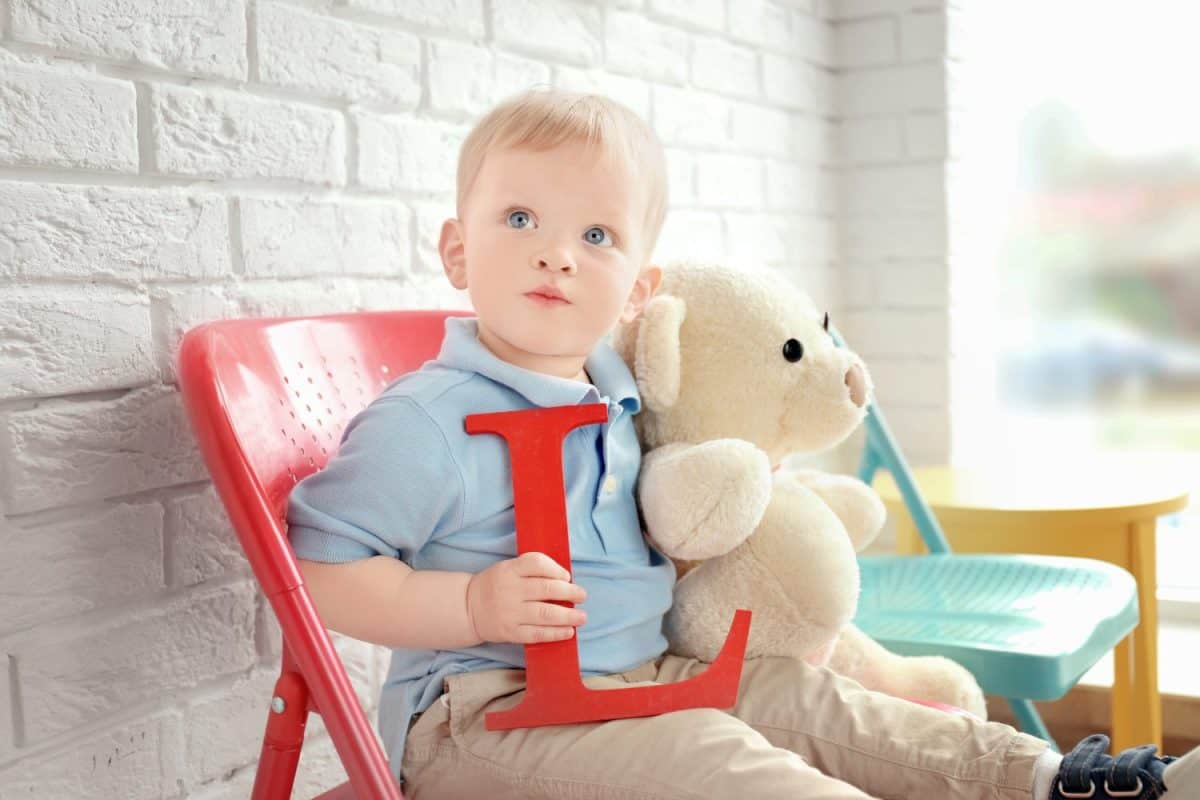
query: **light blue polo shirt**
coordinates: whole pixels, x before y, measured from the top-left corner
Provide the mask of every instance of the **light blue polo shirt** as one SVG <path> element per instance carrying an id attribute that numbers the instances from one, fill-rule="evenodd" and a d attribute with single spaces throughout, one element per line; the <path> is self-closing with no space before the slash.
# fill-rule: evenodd
<path id="1" fill-rule="evenodd" d="M 505 440 L 493 434 L 467 435 L 462 419 L 468 414 L 599 402 L 608 405 L 609 421 L 573 429 L 563 441 L 563 466 L 573 578 L 587 590 L 587 623 L 576 631 L 584 674 L 620 673 L 661 655 L 667 648 L 661 622 L 670 605 L 675 575 L 674 564 L 648 545 L 642 535 L 634 495 L 641 456 L 632 420 L 641 407 L 636 385 L 625 363 L 606 342 L 600 342 L 584 364 L 593 385 L 526 370 L 499 359 L 478 341 L 476 318 L 448 317 L 439 357 L 393 382 L 347 425 L 339 450 L 324 469 L 294 486 L 288 508 L 289 538 L 298 558 L 339 563 L 384 554 L 402 559 L 413 568 L 475 572 L 517 555 L 510 462 Z M 394 772 L 399 774 L 410 716 L 430 706 L 442 692 L 445 675 L 483 669 L 525 667 L 522 645 L 487 643 L 457 650 L 394 649 L 381 700 L 379 729 Z M 403 614 L 405 609 L 364 609 L 362 613 Z"/>

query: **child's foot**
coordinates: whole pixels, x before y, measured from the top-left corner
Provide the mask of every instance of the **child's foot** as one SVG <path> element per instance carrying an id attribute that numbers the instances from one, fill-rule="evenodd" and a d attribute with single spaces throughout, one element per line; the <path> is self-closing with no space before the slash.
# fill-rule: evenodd
<path id="1" fill-rule="evenodd" d="M 1172 800 L 1195 797 L 1200 787 L 1192 785 L 1196 780 L 1194 767 L 1190 772 L 1165 774 L 1177 759 L 1170 757 L 1156 757 L 1154 745 L 1145 745 L 1125 750 L 1115 757 L 1107 754 L 1110 741 L 1104 734 L 1096 734 L 1085 739 L 1064 756 L 1056 777 L 1051 786 L 1050 800 L 1108 800 L 1121 797 L 1127 800 L 1151 800 L 1162 797 Z M 1186 755 L 1180 762 L 1180 766 L 1200 759 L 1200 748 Z"/>

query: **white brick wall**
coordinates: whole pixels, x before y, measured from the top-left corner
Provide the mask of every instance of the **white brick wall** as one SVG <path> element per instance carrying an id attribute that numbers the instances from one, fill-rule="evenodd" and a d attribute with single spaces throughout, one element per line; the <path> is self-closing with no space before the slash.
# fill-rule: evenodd
<path id="1" fill-rule="evenodd" d="M 225 317 L 463 304 L 441 277 L 436 243 L 440 221 L 452 212 L 456 150 L 472 119 L 504 95 L 538 82 L 610 93 L 649 119 L 667 144 L 673 203 L 657 254 L 763 262 L 794 275 L 839 322 L 846 316 L 836 277 L 840 257 L 855 277 L 900 260 L 913 280 L 866 281 L 860 313 L 892 291 L 886 330 L 861 332 L 866 343 L 919 332 L 921 365 L 938 363 L 939 287 L 916 274 L 946 262 L 938 163 L 946 137 L 939 91 L 940 4 L 847 3 L 845 12 L 801 0 L 613 0 L 0 0 L 0 552 L 0 797 L 76 798 L 247 797 L 279 649 L 278 628 L 257 592 L 197 454 L 174 385 L 174 354 L 183 331 L 203 321 Z M 302 762 L 297 796 L 311 796 L 344 778 L 318 721 Z M 338 639 L 361 698 L 372 708 L 387 665 L 381 650 Z M 937 388 L 899 398 L 904 425 L 933 424 Z M 936 387 L 937 366 L 921 367 Z M 838 137 L 858 143 L 837 151 Z"/>
<path id="2" fill-rule="evenodd" d="M 950 56 L 948 19 L 963 13 L 943 0 L 823 0 L 821 11 L 833 26 L 838 212 L 837 240 L 841 299 L 847 308 L 839 327 L 872 368 L 880 404 L 910 463 L 944 462 L 950 455 L 953 431 L 950 424 L 952 336 L 949 287 L 952 268 L 949 129 L 954 63 Z M 853 465 L 858 436 L 844 450 Z"/>

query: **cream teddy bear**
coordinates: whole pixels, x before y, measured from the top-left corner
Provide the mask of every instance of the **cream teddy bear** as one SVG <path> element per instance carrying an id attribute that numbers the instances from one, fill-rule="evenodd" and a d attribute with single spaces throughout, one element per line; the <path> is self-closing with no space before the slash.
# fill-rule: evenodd
<path id="1" fill-rule="evenodd" d="M 955 662 L 939 657 L 906 658 L 890 653 L 852 625 L 860 587 L 856 554 L 878 534 L 887 513 L 876 493 L 858 479 L 811 470 L 779 469 L 786 456 L 824 451 L 845 439 L 864 419 L 871 389 L 870 376 L 858 355 L 833 343 L 824 319 L 805 295 L 780 277 L 716 266 L 677 264 L 666 267 L 663 285 L 639 319 L 614 331 L 613 344 L 634 373 L 644 405 L 635 421 L 645 455 L 637 491 L 648 538 L 661 552 L 675 560 L 680 575 L 665 626 L 672 653 L 713 661 L 737 607 L 754 611 L 746 657 L 789 656 L 828 666 L 870 688 L 910 699 L 946 703 L 985 717 L 984 696 L 970 674 Z"/>

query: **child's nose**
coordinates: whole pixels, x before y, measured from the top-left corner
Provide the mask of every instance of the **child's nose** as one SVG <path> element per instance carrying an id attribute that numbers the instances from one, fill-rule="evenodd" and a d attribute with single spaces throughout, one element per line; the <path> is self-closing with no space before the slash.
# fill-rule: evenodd
<path id="1" fill-rule="evenodd" d="M 566 250 L 556 250 L 544 252 L 535 256 L 535 266 L 539 269 L 551 269 L 573 275 L 578 269 L 571 255 Z"/>

